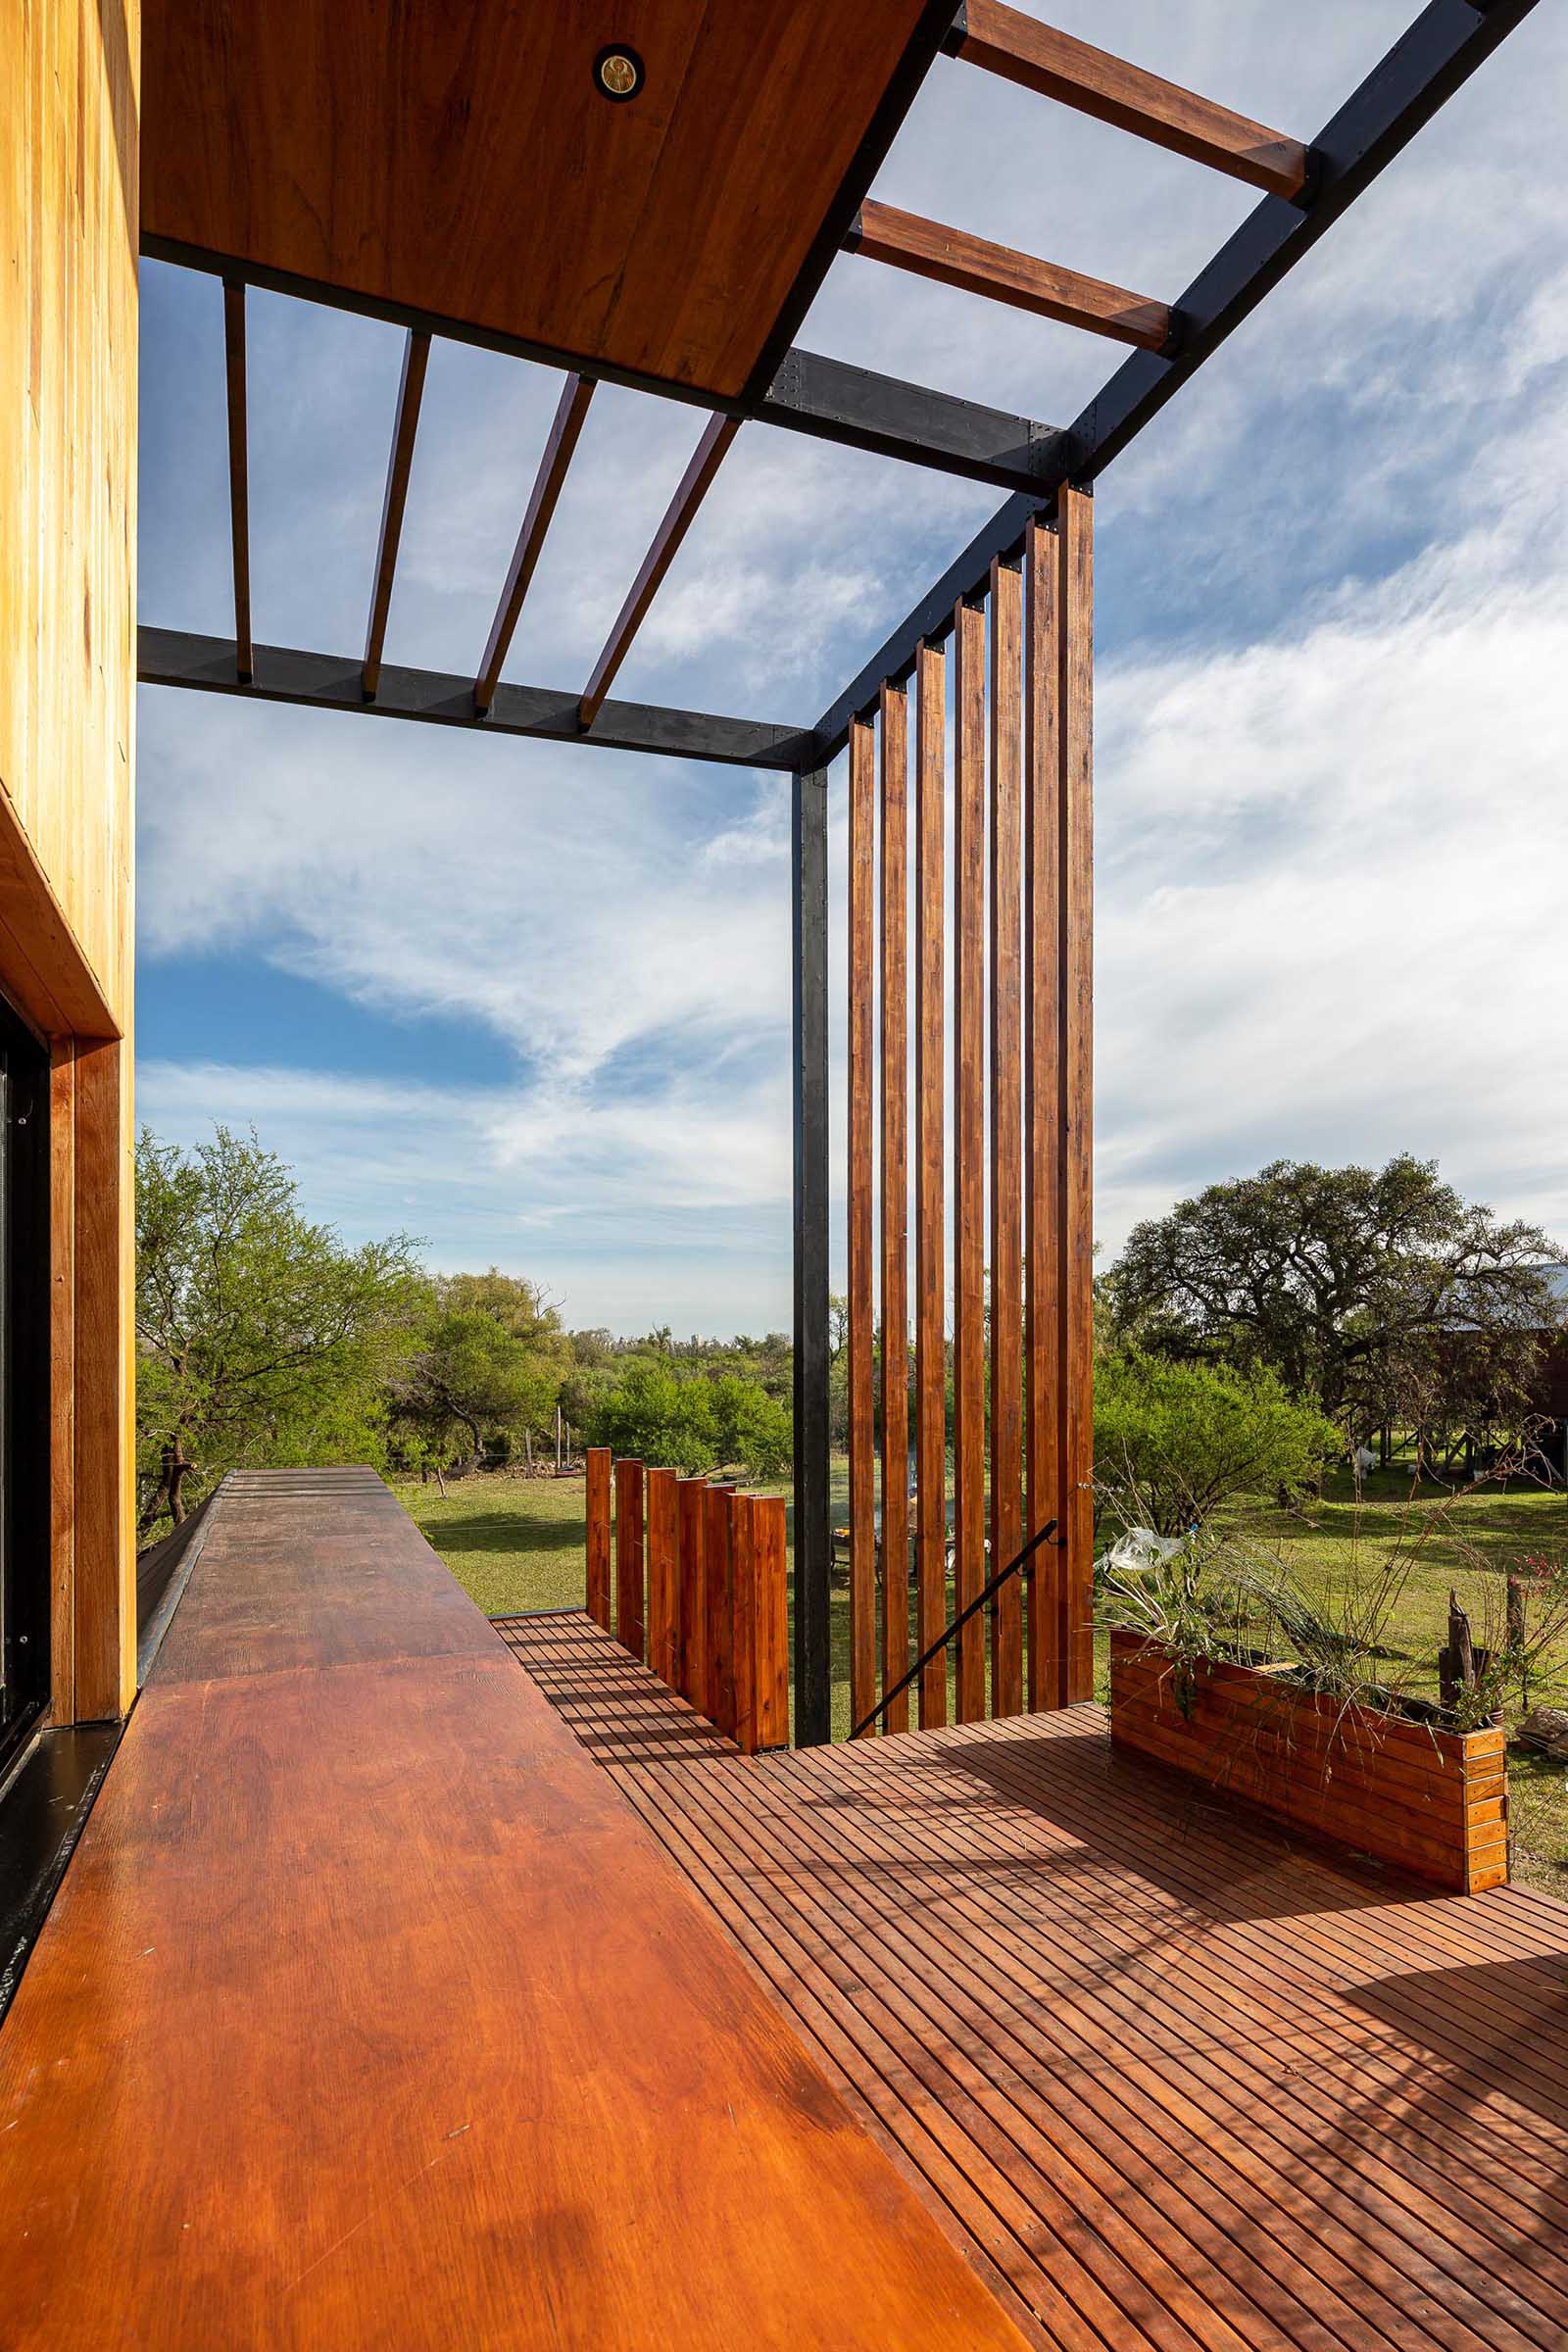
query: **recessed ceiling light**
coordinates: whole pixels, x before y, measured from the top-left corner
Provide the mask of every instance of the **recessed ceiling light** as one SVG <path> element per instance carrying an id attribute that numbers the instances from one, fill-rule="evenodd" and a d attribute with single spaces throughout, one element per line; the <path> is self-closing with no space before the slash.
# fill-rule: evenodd
<path id="1" fill-rule="evenodd" d="M 629 102 L 639 94 L 645 81 L 645 69 L 640 54 L 623 43 L 612 43 L 600 51 L 594 65 L 595 85 L 602 95 L 616 103 Z"/>

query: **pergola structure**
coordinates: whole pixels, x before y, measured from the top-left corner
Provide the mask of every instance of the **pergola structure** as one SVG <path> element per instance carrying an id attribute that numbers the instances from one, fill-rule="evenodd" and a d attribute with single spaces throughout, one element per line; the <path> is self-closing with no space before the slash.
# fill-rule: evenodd
<path id="1" fill-rule="evenodd" d="M 1054 1531 L 991 1606 L 989 1675 L 981 1621 L 957 1635 L 959 1719 L 1071 1702 L 1090 1693 L 1092 484 L 1529 11 L 1535 0 L 1436 0 L 1315 136 L 1269 128 L 994 0 L 754 0 L 704 13 L 679 0 L 393 14 L 368 40 L 305 0 L 164 2 L 145 17 L 141 250 L 222 281 L 234 598 L 231 635 L 138 629 L 142 682 L 787 772 L 795 778 L 796 1727 L 806 1742 L 829 1736 L 827 766 L 850 750 L 850 1351 L 853 1717 L 906 1724 L 908 1642 L 904 1610 L 878 1604 L 881 1564 L 914 1548 L 920 1647 L 941 1635 L 944 1617 L 945 1123 L 952 1108 L 956 1595 L 964 1607 L 1027 1540 Z M 1006 489 L 1007 501 L 815 721 L 792 726 L 617 700 L 612 691 L 662 582 L 740 430 L 760 421 Z M 923 80 L 956 60 L 1259 190 L 1256 207 L 1185 290 L 1135 293 L 877 201 L 876 173 Z M 250 619 L 245 300 L 249 284 L 404 323 L 407 333 L 364 650 L 352 656 L 255 643 Z M 388 664 L 386 631 L 430 343 L 444 335 L 560 368 L 563 388 L 486 639 L 464 676 Z M 511 682 L 502 671 L 598 383 L 696 406 L 709 420 L 588 678 L 563 688 Z M 1093 401 L 1066 425 L 1003 412 L 812 353 L 795 339 L 839 252 L 941 281 L 1128 347 Z M 904 1421 L 910 1261 L 905 1226 L 913 1145 L 915 1426 Z M 921 1724 L 943 1720 L 947 1674 L 934 1664 L 918 1680 Z M 879 1325 L 884 1354 L 879 1544 L 873 1358 Z M 518 222 L 514 181 L 522 162 L 548 212 Z M 943 872 L 950 762 L 955 873 Z M 904 1467 L 911 1437 L 918 1477 L 912 1525 Z M 912 812 L 915 940 L 906 939 Z M 903 1077 L 913 1021 L 913 1109 Z"/>
<path id="2" fill-rule="evenodd" d="M 1506 1872 L 1503 1735 L 1485 1731 L 1461 1779 L 1414 1723 L 1374 1785 L 1363 1748 L 1236 1718 L 1292 1756 L 1290 1831 L 1147 1760 L 1171 1751 L 1142 1658 L 1118 1725 L 1089 1700 L 1093 484 L 1107 464 L 1527 13 L 1533 0 L 1436 0 L 1314 139 L 1272 131 L 986 0 L 49 0 L 0 9 L 9 112 L 0 161 L 0 2340 L 24 2352 L 229 2348 L 829 2346 L 906 2352 L 1534 2352 L 1568 2329 L 1564 1909 Z M 151 683 L 783 771 L 793 778 L 796 1482 L 795 1750 L 783 1746 L 783 1512 L 754 1496 L 618 1464 L 612 1638 L 609 1461 L 587 1491 L 587 1608 L 488 1621 L 371 1470 L 236 1471 L 150 1562 L 134 1551 L 133 683 Z M 1007 501 L 815 722 L 783 727 L 615 699 L 626 653 L 735 434 L 759 420 L 998 485 Z M 1257 206 L 1185 293 L 1129 294 L 879 203 L 875 174 L 924 75 L 999 74 L 1260 190 Z M 254 643 L 249 589 L 244 306 L 251 283 L 402 322 L 408 331 L 365 648 L 348 656 Z M 565 382 L 487 636 L 460 677 L 389 664 L 386 630 L 429 345 L 440 334 L 558 367 Z M 235 617 L 212 638 L 136 627 L 137 257 L 145 251 L 219 278 L 225 319 Z M 1046 426 L 796 348 L 822 275 L 845 247 L 1129 346 L 1076 421 Z M 591 673 L 550 690 L 502 673 L 597 383 L 706 411 L 699 448 Z M 828 944 L 835 911 L 848 949 L 852 1719 L 905 1736 L 828 1744 Z M 731 1610 L 698 1681 L 671 1597 L 713 1526 Z M 848 905 L 828 903 L 828 768 L 847 754 Z M 951 1236 L 956 1624 L 947 1626 L 945 1406 Z M 1316 1767 L 1344 1789 L 1339 1845 L 1305 1850 Z M 1466 1853 L 1462 1895 L 1406 1877 L 1442 1834 Z M 956 1724 L 937 1651 L 956 1633 Z"/>

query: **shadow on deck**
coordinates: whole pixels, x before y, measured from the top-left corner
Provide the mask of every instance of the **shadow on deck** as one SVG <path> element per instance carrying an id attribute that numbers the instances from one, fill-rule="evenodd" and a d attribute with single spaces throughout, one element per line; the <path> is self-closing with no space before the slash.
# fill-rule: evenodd
<path id="1" fill-rule="evenodd" d="M 502 1636 L 759 1972 L 812 2051 L 1035 2341 L 1074 2352 L 1238 2352 L 1238 2347 L 1537 2352 L 1568 2335 L 1568 1908 L 1525 1888 L 1436 1898 L 1375 1865 L 1337 1864 L 1143 1762 L 1114 1754 L 1097 1707 L 748 1760 L 585 1618 L 567 1615 L 503 1622 Z"/>

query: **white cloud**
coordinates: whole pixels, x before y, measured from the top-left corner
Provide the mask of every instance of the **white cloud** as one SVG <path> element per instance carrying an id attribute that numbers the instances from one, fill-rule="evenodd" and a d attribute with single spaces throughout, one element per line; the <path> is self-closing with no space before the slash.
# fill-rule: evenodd
<path id="1" fill-rule="evenodd" d="M 1108 1243 L 1181 1191 L 1282 1152 L 1332 1158 L 1416 1149 L 1496 1205 L 1568 1227 L 1560 1118 L 1568 1061 L 1559 949 L 1567 824 L 1559 679 L 1568 672 L 1567 309 L 1550 157 L 1568 87 L 1568 28 L 1541 10 L 1102 480 L 1100 490 L 1099 1231 Z M 412 1226 L 442 1264 L 494 1258 L 551 1282 L 579 1321 L 777 1324 L 788 1308 L 788 807 L 777 780 L 189 697 L 144 696 L 141 715 L 143 953 L 245 948 L 370 1005 L 474 1021 L 515 1050 L 516 1079 L 487 1088 L 178 1063 L 176 1037 L 142 1073 L 143 1108 L 171 1135 L 249 1119 L 301 1169 L 312 1207 L 358 1232 Z M 628 695 L 801 720 L 829 699 L 996 503 L 993 493 L 753 426 L 743 431 L 621 678 Z M 888 198 L 1169 297 L 1250 208 L 1249 192 L 947 61 L 936 68 L 878 186 Z M 392 330 L 258 298 L 255 538 L 260 634 L 342 650 L 362 634 L 399 347 Z M 545 370 L 448 346 L 432 367 L 392 620 L 391 657 L 461 669 L 481 646 L 557 390 Z M 1324 0 L 1283 39 L 1276 0 L 1042 0 L 1037 13 L 1285 127 L 1309 133 L 1410 18 L 1410 0 Z M 699 428 L 692 411 L 606 389 L 598 396 L 508 671 L 561 685 L 585 674 Z M 801 336 L 808 346 L 1061 421 L 1116 366 L 1114 348 L 845 257 Z M 149 318 L 180 345 L 149 398 L 143 616 L 211 629 L 226 595 L 219 312 L 189 329 L 169 273 L 150 268 Z"/>

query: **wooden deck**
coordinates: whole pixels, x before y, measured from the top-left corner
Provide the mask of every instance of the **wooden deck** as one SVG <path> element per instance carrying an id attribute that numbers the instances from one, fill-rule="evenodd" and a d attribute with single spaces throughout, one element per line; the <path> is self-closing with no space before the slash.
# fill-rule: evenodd
<path id="1" fill-rule="evenodd" d="M 1098 1708 L 746 1760 L 588 1621 L 574 1614 L 508 1621 L 505 1639 L 745 1953 L 807 2043 L 1034 2341 L 1075 2352 L 1537 2352 L 1568 2342 L 1568 1907 L 1518 1886 L 1469 1898 L 1432 1897 L 1395 1876 L 1293 1843 L 1150 1765 L 1113 1755 Z"/>
<path id="2" fill-rule="evenodd" d="M 310 1473 L 231 1480 L 0 2035 L 0 2345 L 12 2352 L 678 2352 L 700 2345 L 850 2352 L 1018 2350 L 1018 2335 L 921 2202 L 858 2122 L 705 1909 L 372 1475 Z"/>

